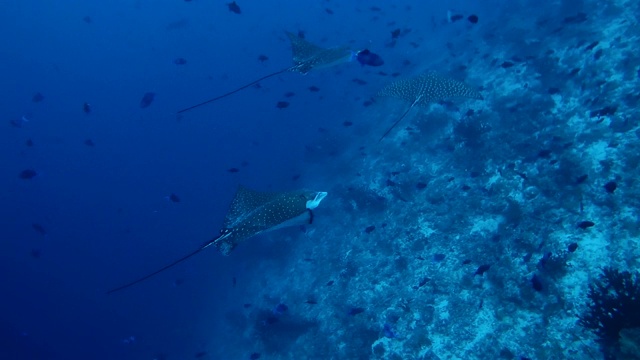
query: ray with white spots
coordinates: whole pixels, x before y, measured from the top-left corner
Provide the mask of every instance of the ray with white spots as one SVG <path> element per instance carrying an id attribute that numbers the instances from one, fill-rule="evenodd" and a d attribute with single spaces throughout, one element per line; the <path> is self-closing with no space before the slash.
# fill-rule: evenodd
<path id="1" fill-rule="evenodd" d="M 313 211 L 326 196 L 327 192 L 307 191 L 275 192 L 259 192 L 241 186 L 236 193 L 223 223 L 223 227 L 220 231 L 220 235 L 202 245 L 194 251 L 151 273 L 119 287 L 109 290 L 108 294 L 119 291 L 139 283 L 186 260 L 212 245 L 218 248 L 223 255 L 229 255 L 236 246 L 250 238 L 262 233 L 286 227 L 313 223 Z"/>
<path id="2" fill-rule="evenodd" d="M 448 78 L 442 76 L 432 72 L 428 72 L 411 78 L 398 80 L 388 85 L 378 92 L 377 96 L 382 97 L 392 97 L 402 99 L 411 102 L 411 106 L 406 110 L 380 138 L 379 141 L 385 138 L 392 130 L 409 112 L 415 106 L 427 106 L 434 102 L 449 99 L 458 98 L 483 99 L 482 95 L 474 88 L 462 82 Z"/>

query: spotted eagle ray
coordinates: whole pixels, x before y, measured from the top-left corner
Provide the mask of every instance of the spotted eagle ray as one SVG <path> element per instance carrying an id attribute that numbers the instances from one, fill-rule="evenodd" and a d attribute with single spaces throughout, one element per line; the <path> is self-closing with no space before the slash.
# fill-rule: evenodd
<path id="1" fill-rule="evenodd" d="M 405 118 L 411 109 L 415 106 L 426 106 L 436 101 L 453 98 L 460 98 L 483 99 L 482 95 L 474 88 L 462 82 L 448 78 L 442 76 L 432 72 L 428 72 L 411 78 L 398 80 L 384 87 L 377 95 L 403 99 L 411 102 L 411 106 L 406 110 L 380 138 L 379 141 L 385 138 L 400 121 Z"/>
<path id="2" fill-rule="evenodd" d="M 237 191 L 224 220 L 223 226 L 218 236 L 206 242 L 194 251 L 147 275 L 119 287 L 109 290 L 107 294 L 119 291 L 139 283 L 186 260 L 196 254 L 213 245 L 224 255 L 229 255 L 237 245 L 252 237 L 262 233 L 285 227 L 313 223 L 313 211 L 326 196 L 327 192 L 300 191 L 284 192 L 258 192 L 241 186 Z"/>
<path id="3" fill-rule="evenodd" d="M 295 72 L 305 74 L 314 69 L 326 68 L 341 63 L 350 61 L 353 55 L 352 51 L 348 47 L 322 48 L 290 32 L 285 32 L 291 43 L 293 65 L 289 67 L 264 76 L 241 87 L 192 106 L 179 110 L 178 114 L 191 110 L 226 97 L 274 76 L 287 72 Z"/>

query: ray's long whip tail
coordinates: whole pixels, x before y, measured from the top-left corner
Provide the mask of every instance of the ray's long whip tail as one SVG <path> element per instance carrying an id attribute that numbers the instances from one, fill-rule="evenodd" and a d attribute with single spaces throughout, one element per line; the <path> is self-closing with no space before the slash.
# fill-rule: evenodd
<path id="1" fill-rule="evenodd" d="M 271 77 L 281 74 L 285 72 L 290 71 L 296 67 L 294 66 L 266 75 L 243 86 L 231 91 L 213 98 L 197 104 L 180 110 L 176 113 L 180 114 L 201 106 L 202 106 L 229 96 L 249 87 Z"/>

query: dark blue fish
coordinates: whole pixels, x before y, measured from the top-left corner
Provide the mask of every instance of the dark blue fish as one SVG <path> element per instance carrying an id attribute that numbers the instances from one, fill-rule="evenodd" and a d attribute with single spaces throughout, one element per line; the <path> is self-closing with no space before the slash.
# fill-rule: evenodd
<path id="1" fill-rule="evenodd" d="M 534 274 L 531 279 L 531 284 L 535 291 L 539 292 L 543 290 L 543 285 L 541 280 L 534 272 Z"/>
<path id="2" fill-rule="evenodd" d="M 255 360 L 260 359 L 261 355 L 260 353 L 252 353 L 250 356 L 250 360 Z"/>
<path id="3" fill-rule="evenodd" d="M 22 179 L 29 180 L 27 179 L 32 179 L 38 175 L 38 173 L 34 170 L 31 169 L 27 169 L 20 172 L 19 177 Z"/>
<path id="4" fill-rule="evenodd" d="M 172 193 L 169 196 L 169 200 L 172 202 L 176 203 L 181 202 L 181 200 L 176 194 Z"/>
<path id="5" fill-rule="evenodd" d="M 385 323 L 383 327 L 383 332 L 385 337 L 389 338 L 393 338 L 397 337 L 397 335 L 390 324 L 386 323 Z"/>
<path id="6" fill-rule="evenodd" d="M 232 2 L 227 4 L 228 7 L 230 11 L 236 14 L 241 14 L 241 10 L 238 4 L 234 1 Z"/>
<path id="7" fill-rule="evenodd" d="M 361 313 L 365 311 L 365 309 L 361 307 L 353 307 L 348 311 L 348 315 L 353 316 L 354 316 Z"/>
<path id="8" fill-rule="evenodd" d="M 92 109 L 91 105 L 87 102 L 84 102 L 83 107 L 83 109 L 84 113 L 88 114 L 91 113 Z"/>
<path id="9" fill-rule="evenodd" d="M 433 255 L 433 259 L 435 262 L 439 262 L 445 259 L 445 254 L 437 253 Z"/>
<path id="10" fill-rule="evenodd" d="M 94 147 L 95 145 L 94 141 L 90 139 L 86 139 L 84 143 L 85 145 L 90 147 Z"/>
<path id="11" fill-rule="evenodd" d="M 179 65 L 183 65 L 187 63 L 187 60 L 185 58 L 179 57 L 174 60 L 174 64 Z"/>
<path id="12" fill-rule="evenodd" d="M 44 100 L 44 95 L 39 92 L 38 92 L 34 94 L 32 98 L 32 101 L 38 103 L 36 102 L 40 102 Z"/>
<path id="13" fill-rule="evenodd" d="M 356 54 L 356 58 L 359 63 L 363 66 L 367 65 L 375 67 L 383 65 L 384 63 L 383 59 L 378 55 L 369 51 L 368 49 L 363 49 L 365 50 L 360 51 Z"/>
<path id="14" fill-rule="evenodd" d="M 274 308 L 273 313 L 276 315 L 281 315 L 288 311 L 288 307 L 286 304 L 280 303 Z"/>
<path id="15" fill-rule="evenodd" d="M 475 273 L 474 272 L 474 276 L 477 275 L 483 276 L 484 273 L 490 269 L 491 265 L 489 264 L 485 264 L 480 266 L 479 266 Z"/>
<path id="16" fill-rule="evenodd" d="M 155 95 L 156 94 L 152 92 L 148 92 L 146 93 L 145 93 L 141 101 L 140 102 L 140 108 L 146 108 L 150 106 L 154 99 Z"/>
<path id="17" fill-rule="evenodd" d="M 45 235 L 47 234 L 46 231 L 43 226 L 37 223 L 33 223 L 32 226 L 33 229 L 40 234 L 44 236 Z"/>

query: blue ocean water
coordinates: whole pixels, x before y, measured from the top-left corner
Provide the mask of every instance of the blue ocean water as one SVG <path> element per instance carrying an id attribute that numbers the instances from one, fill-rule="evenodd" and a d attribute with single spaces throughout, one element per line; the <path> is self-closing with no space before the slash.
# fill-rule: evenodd
<path id="1" fill-rule="evenodd" d="M 265 1 L 62 1 L 4 0 L 0 2 L 0 71 L 2 75 L 0 150 L 2 173 L 0 180 L 0 359 L 157 359 L 586 359 L 597 358 L 638 359 L 640 315 L 638 160 L 640 85 L 638 1 L 513 1 Z M 270 231 L 247 239 L 226 257 L 213 247 L 138 284 L 107 295 L 108 291 L 173 262 L 219 234 L 239 185 L 270 194 L 304 189 L 329 192 L 313 215 L 313 223 Z M 361 65 L 355 58 L 302 73 L 288 70 L 212 103 L 178 114 L 178 111 L 294 65 L 288 31 L 321 49 L 345 46 L 355 53 L 366 48 L 385 60 L 382 66 Z"/>

